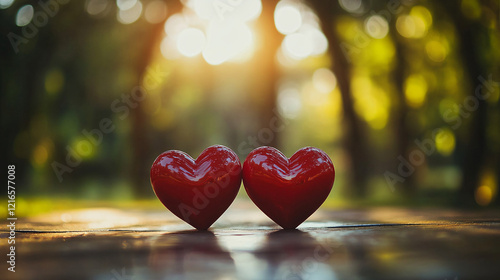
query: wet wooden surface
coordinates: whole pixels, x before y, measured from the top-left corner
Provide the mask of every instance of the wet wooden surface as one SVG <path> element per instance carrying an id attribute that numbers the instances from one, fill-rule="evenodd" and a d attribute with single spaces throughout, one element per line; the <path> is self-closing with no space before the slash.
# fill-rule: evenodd
<path id="1" fill-rule="evenodd" d="M 320 210 L 293 232 L 281 230 L 251 204 L 237 201 L 207 232 L 197 232 L 166 211 L 147 211 L 104 208 L 52 213 L 18 221 L 16 236 L 16 273 L 8 272 L 4 261 L 1 279 L 106 279 L 113 280 L 148 279 L 443 279 L 500 279 L 500 211 L 469 212 L 437 209 L 415 210 L 392 208 L 377 208 L 358 210 Z M 3 241 L 0 248 L 3 255 L 7 253 L 7 243 Z M 8 234 L 4 227 L 0 233 L 4 241 Z"/>

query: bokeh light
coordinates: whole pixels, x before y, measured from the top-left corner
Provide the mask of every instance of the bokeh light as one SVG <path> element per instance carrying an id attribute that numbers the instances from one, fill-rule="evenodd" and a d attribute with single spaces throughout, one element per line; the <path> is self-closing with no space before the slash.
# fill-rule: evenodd
<path id="1" fill-rule="evenodd" d="M 416 108 L 422 106 L 426 98 L 428 87 L 426 79 L 422 75 L 418 74 L 415 74 L 410 76 L 406 79 L 404 87 L 405 87 L 405 92 L 406 103 L 410 106 Z"/>
<path id="2" fill-rule="evenodd" d="M 64 76 L 62 72 L 58 69 L 56 69 L 49 72 L 48 73 L 45 80 L 45 89 L 49 95 L 56 95 L 62 88 L 64 84 Z"/>
<path id="3" fill-rule="evenodd" d="M 160 0 L 156 0 L 149 2 L 146 6 L 146 8 L 144 14 L 146 20 L 150 23 L 154 24 L 159 23 L 165 20 L 167 16 L 167 6 L 164 1 Z"/>
<path id="4" fill-rule="evenodd" d="M 283 47 L 286 54 L 293 58 L 297 59 L 301 59 L 305 58 L 311 54 L 313 50 L 313 47 L 311 43 L 308 39 L 306 35 L 299 33 L 295 33 L 286 36 L 283 41 Z"/>
<path id="5" fill-rule="evenodd" d="M 231 24 L 212 22 L 207 31 L 207 43 L 206 47 L 203 51 L 203 56 L 207 62 L 212 65 L 218 65 L 235 58 L 245 52 L 253 51 L 253 35 L 251 30 L 246 24 L 239 22 L 235 22 Z"/>
<path id="6" fill-rule="evenodd" d="M 33 151 L 32 158 L 32 164 L 36 167 L 41 167 L 46 164 L 47 160 L 49 156 L 49 152 L 48 148 L 45 143 L 41 142 L 43 143 L 38 144 Z"/>
<path id="7" fill-rule="evenodd" d="M 337 84 L 337 80 L 334 74 L 330 69 L 324 68 L 320 68 L 315 71 L 313 75 L 312 81 L 315 88 L 317 90 L 322 93 L 328 93 L 332 92 L 335 88 Z"/>
<path id="8" fill-rule="evenodd" d="M 181 32 L 184 29 L 188 28 L 188 25 L 183 15 L 181 14 L 174 14 L 169 17 L 165 23 L 164 28 L 166 34 L 170 36 L 175 36 Z"/>
<path id="9" fill-rule="evenodd" d="M 178 52 L 177 45 L 176 41 L 174 40 L 172 36 L 166 36 L 162 41 L 160 45 L 160 50 L 163 57 L 170 60 L 174 60 L 180 58 L 180 53 Z"/>
<path id="10" fill-rule="evenodd" d="M 235 21 L 246 22 L 254 20 L 261 14 L 262 8 L 261 0 L 228 1 L 212 0 L 192 0 L 192 5 L 197 15 L 202 19 L 221 22 L 224 21 Z"/>
<path id="11" fill-rule="evenodd" d="M 14 0 L 0 0 L 0 9 L 6 9 L 8 8 L 13 4 Z"/>
<path id="12" fill-rule="evenodd" d="M 91 15 L 97 15 L 103 13 L 108 8 L 109 4 L 109 0 L 87 0 L 86 3 L 86 11 Z"/>
<path id="13" fill-rule="evenodd" d="M 320 27 L 317 16 L 308 7 L 297 2 L 285 1 L 280 1 L 276 7 L 274 15 L 275 28 L 281 33 L 286 35 L 282 43 L 281 52 L 277 54 L 278 60 L 282 65 L 293 64 L 292 60 L 302 60 L 311 56 L 317 56 L 325 53 L 328 48 L 328 40 L 320 29 Z"/>
<path id="14" fill-rule="evenodd" d="M 389 116 L 387 111 L 390 105 L 390 101 L 385 92 L 384 92 L 372 81 L 368 77 L 362 76 L 354 77 L 352 84 L 354 101 L 355 101 L 354 108 L 356 111 L 373 129 L 378 130 L 382 129 L 386 126 Z"/>
<path id="15" fill-rule="evenodd" d="M 461 3 L 461 10 L 464 15 L 470 19 L 476 19 L 480 17 L 482 8 L 480 2 L 475 0 L 462 0 Z"/>
<path id="16" fill-rule="evenodd" d="M 300 30 L 300 33 L 305 35 L 307 39 L 306 40 L 310 42 L 311 46 L 311 50 L 310 55 L 315 56 L 324 54 L 328 49 L 329 44 L 327 39 L 325 35 L 324 35 L 322 31 L 310 24 L 304 24 Z"/>
<path id="17" fill-rule="evenodd" d="M 302 103 L 300 93 L 297 88 L 285 86 L 279 90 L 277 99 L 278 103 L 278 107 L 280 114 L 289 119 L 294 119 L 298 117 L 302 108 Z"/>
<path id="18" fill-rule="evenodd" d="M 22 27 L 20 26 L 25 26 L 29 24 L 33 18 L 34 13 L 34 9 L 32 5 L 24 5 L 18 10 L 16 18 L 16 25 Z"/>
<path id="19" fill-rule="evenodd" d="M 136 21 L 140 18 L 142 11 L 142 4 L 140 1 L 124 0 L 124 3 L 122 3 L 122 7 L 119 6 L 120 8 L 118 12 L 117 17 L 118 21 L 123 24 L 130 24 Z M 130 7 L 130 2 L 134 2 L 134 5 Z"/>
<path id="20" fill-rule="evenodd" d="M 428 42 L 425 46 L 425 49 L 429 59 L 435 62 L 440 62 L 444 61 L 447 55 L 447 51 L 445 47 L 441 42 L 436 40 L 433 40 Z"/>
<path id="21" fill-rule="evenodd" d="M 164 57 L 171 59 L 175 59 L 179 58 L 171 46 L 175 43 L 177 47 L 177 53 L 187 57 L 191 57 L 201 53 L 204 60 L 211 65 L 219 65 L 226 62 L 245 62 L 252 56 L 255 48 L 253 32 L 249 25 L 251 21 L 259 16 L 262 9 L 262 5 L 260 1 L 229 2 L 221 6 L 219 2 L 215 1 L 200 1 L 195 0 L 185 3 L 188 9 L 184 9 L 181 13 L 170 16 L 164 26 L 166 37 L 161 44 L 161 51 Z M 217 10 L 224 7 L 227 9 Z"/>
<path id="22" fill-rule="evenodd" d="M 435 138 L 436 148 L 438 152 L 444 156 L 449 156 L 454 151 L 455 147 L 455 137 L 453 133 L 450 129 L 446 128 L 442 128 L 436 135 Z"/>
<path id="23" fill-rule="evenodd" d="M 386 19 L 382 17 L 377 15 L 373 15 L 368 18 L 365 22 L 365 29 L 368 34 L 372 37 L 376 39 L 381 39 L 385 37 L 388 33 L 389 31 L 389 27 L 388 23 Z"/>
<path id="24" fill-rule="evenodd" d="M 493 196 L 493 192 L 491 188 L 490 187 L 486 185 L 482 185 L 477 188 L 475 192 L 475 199 L 478 205 L 479 204 L 481 206 L 486 206 L 490 204 L 492 200 Z"/>
<path id="25" fill-rule="evenodd" d="M 342 8 L 347 11 L 353 13 L 357 13 L 361 12 L 363 7 L 362 4 L 362 0 L 339 0 L 339 3 Z"/>
<path id="26" fill-rule="evenodd" d="M 128 10 L 132 8 L 137 4 L 138 0 L 116 0 L 117 7 L 121 10 Z"/>
<path id="27" fill-rule="evenodd" d="M 201 53 L 205 44 L 206 39 L 204 34 L 201 30 L 194 28 L 189 28 L 184 30 L 178 35 L 177 42 L 177 48 L 179 52 L 183 55 L 188 57 L 192 57 L 197 55 Z"/>
<path id="28" fill-rule="evenodd" d="M 418 5 L 411 8 L 410 13 L 411 16 L 420 20 L 424 23 L 425 31 L 423 32 L 427 33 L 428 30 L 431 26 L 433 22 L 432 15 L 430 11 L 425 7 L 423 6 Z"/>
<path id="29" fill-rule="evenodd" d="M 396 24 L 396 28 L 400 35 L 407 38 L 421 38 L 426 35 L 427 29 L 425 22 L 422 18 L 410 15 L 402 15 L 397 18 Z"/>
<path id="30" fill-rule="evenodd" d="M 302 17 L 300 12 L 297 7 L 290 5 L 278 5 L 275 10 L 274 18 L 276 27 L 279 32 L 285 35 L 293 33 L 301 27 L 302 23 Z"/>

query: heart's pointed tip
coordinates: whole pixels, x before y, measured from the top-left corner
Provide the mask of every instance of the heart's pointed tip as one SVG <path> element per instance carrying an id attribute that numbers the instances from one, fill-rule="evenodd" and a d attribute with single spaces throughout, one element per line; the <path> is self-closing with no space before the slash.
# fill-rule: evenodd
<path id="1" fill-rule="evenodd" d="M 296 230 L 297 228 L 302 222 L 298 224 L 278 224 L 283 230 L 290 231 Z"/>
<path id="2" fill-rule="evenodd" d="M 298 227 L 286 227 L 288 228 L 283 228 L 280 230 L 278 231 L 283 232 L 291 232 L 300 231 L 296 228 Z"/>
<path id="3" fill-rule="evenodd" d="M 287 231 L 291 231 L 289 232 L 296 230 L 297 227 L 282 227 L 282 230 Z"/>
<path id="4" fill-rule="evenodd" d="M 209 224 L 205 223 L 191 223 L 184 220 L 187 223 L 198 231 L 209 231 L 207 230 L 211 227 L 212 223 Z"/>
<path id="5" fill-rule="evenodd" d="M 209 227 L 205 228 L 206 227 L 199 227 L 201 228 L 197 228 L 195 229 L 199 232 L 209 232 Z"/>
<path id="6" fill-rule="evenodd" d="M 193 226 L 197 231 L 201 232 L 205 231 L 209 231 L 207 230 L 209 229 L 211 225 L 207 226 L 206 225 L 202 226 L 200 226 L 190 225 Z"/>

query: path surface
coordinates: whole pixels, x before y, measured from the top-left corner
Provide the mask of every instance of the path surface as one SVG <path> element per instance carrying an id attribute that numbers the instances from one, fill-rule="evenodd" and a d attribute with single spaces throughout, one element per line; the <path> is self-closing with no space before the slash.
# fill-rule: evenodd
<path id="1" fill-rule="evenodd" d="M 54 213 L 18 221 L 16 236 L 16 273 L 8 272 L 4 261 L 1 279 L 104 279 L 108 280 L 153 279 L 438 279 L 500 279 L 500 212 L 465 212 L 432 209 L 418 210 L 383 208 L 360 210 L 320 210 L 293 232 L 281 230 L 251 204 L 235 203 L 207 232 L 197 232 L 166 211 L 119 210 L 110 208 L 90 209 Z M 8 251 L 5 239 L 9 234 L 2 227 L 0 252 L 5 256 Z"/>

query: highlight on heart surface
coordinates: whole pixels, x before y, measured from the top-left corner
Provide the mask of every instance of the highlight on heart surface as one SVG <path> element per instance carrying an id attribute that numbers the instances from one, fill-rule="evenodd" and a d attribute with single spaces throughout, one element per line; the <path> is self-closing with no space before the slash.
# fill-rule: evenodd
<path id="1" fill-rule="evenodd" d="M 335 175 L 335 170 L 332 162 L 326 153 L 316 148 L 308 147 L 300 149 L 289 159 L 277 149 L 270 147 L 261 147 L 252 151 L 247 157 L 243 166 L 243 181 L 246 191 L 253 202 L 272 220 L 285 229 L 292 229 L 297 227 L 318 209 L 328 196 L 333 186 Z"/>
<path id="2" fill-rule="evenodd" d="M 151 168 L 150 177 L 153 190 L 162 204 L 178 217 L 199 230 L 207 229 L 224 213 L 234 200 L 240 188 L 242 171 L 239 157 L 230 149 L 221 145 L 215 145 L 204 150 L 196 160 L 189 155 L 181 151 L 173 150 L 166 151 L 156 158 Z"/>

